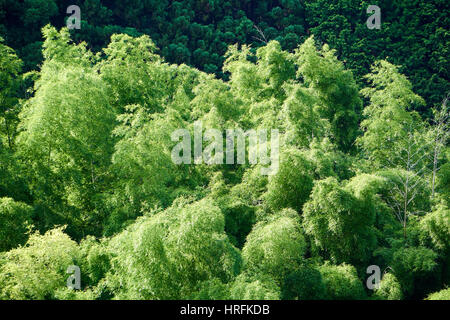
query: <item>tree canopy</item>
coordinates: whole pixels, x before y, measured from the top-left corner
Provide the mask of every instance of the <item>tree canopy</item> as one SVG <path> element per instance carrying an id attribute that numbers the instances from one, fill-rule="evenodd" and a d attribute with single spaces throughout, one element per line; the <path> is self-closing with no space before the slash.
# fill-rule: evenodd
<path id="1" fill-rule="evenodd" d="M 0 44 L 0 299 L 445 299 L 450 278 L 448 99 L 436 106 L 436 94 L 445 97 L 445 47 L 435 37 L 445 39 L 446 17 L 436 9 L 449 7 L 447 2 L 430 1 L 417 16 L 426 19 L 435 14 L 414 54 L 402 55 L 403 44 L 413 42 L 419 31 L 399 42 L 389 40 L 405 30 L 390 11 L 398 7 L 409 18 L 418 1 L 383 5 L 385 24 L 376 42 L 370 35 L 359 41 L 358 35 L 369 32 L 349 17 L 365 18 L 355 1 L 338 1 L 333 8 L 318 0 L 306 3 L 295 1 L 110 1 L 107 5 L 97 0 L 82 1 L 82 32 L 50 25 L 28 32 L 22 41 L 16 34 L 22 30 L 10 17 L 19 17 L 27 27 L 44 20 L 58 26 L 59 10 L 67 1 L 0 1 L 0 31 L 8 41 Z M 369 266 L 378 266 L 383 273 L 375 291 L 365 285 Z M 68 268 L 80 267 L 81 288 L 67 289 Z M 208 162 L 209 157 L 226 158 L 233 155 L 233 162 Z M 174 151 L 182 151 L 185 164 L 173 161 Z M 420 20 L 400 18 L 406 26 L 417 26 Z M 430 61 L 416 62 L 430 51 Z M 388 52 L 397 52 L 393 59 L 385 59 Z M 229 137 L 230 129 L 244 134 Z M 343 26 L 335 37 L 336 24 Z"/>

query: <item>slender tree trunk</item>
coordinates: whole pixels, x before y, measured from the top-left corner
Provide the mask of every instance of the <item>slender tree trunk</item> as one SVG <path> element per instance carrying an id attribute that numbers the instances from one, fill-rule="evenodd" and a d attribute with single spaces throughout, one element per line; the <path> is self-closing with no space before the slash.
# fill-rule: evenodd
<path id="1" fill-rule="evenodd" d="M 436 178 L 437 164 L 437 159 L 438 155 L 437 148 L 435 148 L 434 153 L 433 165 L 432 182 L 432 198 L 434 198 L 435 192 L 435 182 Z"/>
<path id="2" fill-rule="evenodd" d="M 406 220 L 404 220 L 403 227 L 403 234 L 405 241 L 407 239 L 406 228 Z"/>
<path id="3" fill-rule="evenodd" d="M 5 114 L 5 118 L 4 118 L 6 129 L 8 140 L 9 149 L 12 149 L 11 135 L 10 134 L 9 125 Z"/>
<path id="4" fill-rule="evenodd" d="M 407 204 L 408 198 L 408 188 L 406 183 L 405 188 L 404 206 L 404 210 L 403 227 L 404 238 L 406 241 L 407 236 L 406 234 L 407 216 L 407 208 L 408 202 Z M 407 179 L 407 184 L 408 182 L 408 177 Z"/>

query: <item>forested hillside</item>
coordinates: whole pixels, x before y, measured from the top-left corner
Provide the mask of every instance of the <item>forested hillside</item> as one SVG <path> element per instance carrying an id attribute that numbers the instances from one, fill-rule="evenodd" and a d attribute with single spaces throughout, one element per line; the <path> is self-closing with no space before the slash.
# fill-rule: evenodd
<path id="1" fill-rule="evenodd" d="M 83 25 L 80 31 L 61 28 L 67 1 L 0 1 L 1 32 L 0 59 L 0 299 L 249 299 L 352 300 L 450 299 L 450 170 L 448 84 L 448 2 L 390 1 L 383 8 L 383 29 L 370 31 L 366 25 L 366 2 L 337 1 L 335 6 L 326 1 L 183 1 L 110 1 L 110 8 L 94 0 L 82 2 Z M 267 160 L 252 162 L 251 134 L 244 147 L 219 140 L 237 127 L 246 132 L 271 132 L 270 141 L 258 145 L 258 154 L 268 150 L 275 169 L 266 175 Z M 81 272 L 81 289 L 67 288 L 68 267 L 77 266 Z M 381 269 L 381 282 L 373 289 L 367 283 L 369 266 Z M 174 135 L 190 142 L 183 147 L 183 164 L 173 160 L 181 145 Z M 256 39 L 254 23 L 267 39 L 262 42 Z M 247 161 L 235 163 L 240 151 Z M 204 138 L 199 150 L 197 135 Z M 39 22 L 52 22 L 42 28 Z"/>
<path id="2" fill-rule="evenodd" d="M 113 0 L 109 1 L 93 0 L 0 0 L 0 34 L 9 46 L 15 49 L 25 64 L 25 70 L 35 69 L 42 60 L 41 50 L 42 42 L 41 28 L 50 22 L 58 28 L 65 26 L 66 10 L 70 5 L 79 5 L 81 9 L 82 28 L 72 32 L 73 39 L 86 41 L 92 50 L 99 51 L 109 43 L 110 36 L 115 33 L 124 33 L 134 36 L 148 34 L 160 49 L 158 53 L 169 62 L 190 65 L 208 73 L 215 73 L 219 78 L 227 79 L 228 75 L 222 72 L 224 56 L 228 46 L 236 43 L 252 45 L 253 50 L 272 40 L 278 41 L 284 50 L 292 51 L 311 35 L 315 35 L 317 43 L 327 43 L 332 49 L 336 49 L 338 57 L 355 74 L 358 85 L 365 86 L 363 76 L 370 72 L 370 66 L 377 60 L 386 59 L 392 63 L 400 66 L 400 72 L 408 76 L 415 91 L 426 100 L 428 107 L 441 104 L 443 92 L 449 91 L 449 47 L 450 3 L 446 0 L 384 0 L 378 1 L 344 0 L 280 0 L 187 0 L 183 1 L 161 0 Z M 367 7 L 373 3 L 381 7 L 382 29 L 369 31 L 365 23 L 369 16 L 366 12 Z M 421 113 L 431 118 L 430 109 L 420 108 Z"/>

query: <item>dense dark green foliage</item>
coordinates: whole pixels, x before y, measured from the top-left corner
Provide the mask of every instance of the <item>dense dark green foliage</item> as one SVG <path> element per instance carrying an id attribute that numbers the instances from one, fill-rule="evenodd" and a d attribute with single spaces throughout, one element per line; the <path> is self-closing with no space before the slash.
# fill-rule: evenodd
<path id="1" fill-rule="evenodd" d="M 293 300 L 320 300 L 326 298 L 325 290 L 326 288 L 324 283 L 322 277 L 321 273 L 317 270 L 311 267 L 305 266 L 301 266 L 298 270 L 294 271 L 285 278 L 283 285 L 282 299 Z"/>
<path id="2" fill-rule="evenodd" d="M 450 3 L 445 0 L 420 1 L 384 0 L 374 2 L 355 0 L 340 0 L 332 3 L 328 0 L 301 1 L 295 0 L 270 1 L 266 0 L 187 0 L 183 1 L 161 0 L 116 0 L 112 1 L 90 0 L 28 0 L 24 1 L 0 0 L 0 34 L 10 46 L 17 50 L 25 65 L 26 70 L 34 69 L 42 58 L 39 51 L 42 41 L 40 29 L 49 22 L 59 27 L 63 26 L 67 17 L 66 8 L 70 5 L 79 5 L 82 13 L 82 28 L 73 32 L 74 39 L 86 41 L 93 50 L 99 50 L 106 45 L 112 33 L 126 33 L 131 35 L 148 34 L 161 50 L 161 54 L 168 62 L 189 64 L 207 72 L 226 78 L 222 72 L 223 56 L 229 44 L 246 43 L 256 48 L 271 40 L 278 40 L 284 50 L 293 50 L 313 33 L 321 43 L 327 43 L 339 53 L 339 58 L 354 73 L 361 85 L 363 75 L 367 74 L 371 65 L 375 60 L 387 58 L 390 62 L 401 66 L 401 71 L 411 79 L 415 91 L 425 98 L 430 106 L 442 102 L 442 92 L 449 91 L 449 20 L 448 15 Z M 372 4 L 378 4 L 382 11 L 382 30 L 368 30 L 365 24 L 368 16 L 365 9 Z M 421 112 L 431 116 L 427 109 L 419 108 Z"/>

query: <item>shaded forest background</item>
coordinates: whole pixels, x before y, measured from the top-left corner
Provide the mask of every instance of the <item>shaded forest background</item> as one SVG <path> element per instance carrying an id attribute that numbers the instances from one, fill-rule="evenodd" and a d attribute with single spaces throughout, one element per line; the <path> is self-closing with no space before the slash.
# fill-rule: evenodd
<path id="1" fill-rule="evenodd" d="M 415 91 L 430 105 L 438 105 L 442 100 L 442 92 L 449 91 L 449 30 L 450 20 L 448 16 L 450 5 L 447 0 L 414 0 L 408 1 L 398 0 L 372 1 L 344 0 L 335 1 L 321 0 L 302 1 L 296 0 L 273 1 L 227 0 L 195 0 L 179 1 L 157 0 L 112 0 L 108 1 L 92 0 L 0 0 L 0 34 L 9 46 L 15 49 L 24 62 L 26 70 L 35 69 L 42 61 L 41 51 L 42 39 L 41 28 L 49 23 L 58 27 L 65 26 L 66 8 L 71 5 L 79 5 L 81 9 L 82 28 L 71 33 L 75 41 L 85 40 L 93 51 L 98 51 L 106 45 L 112 33 L 124 33 L 135 36 L 148 34 L 160 49 L 159 53 L 169 62 L 178 64 L 185 63 L 208 73 L 214 73 L 220 78 L 227 79 L 228 75 L 221 72 L 227 46 L 236 43 L 251 44 L 254 49 L 264 45 L 266 41 L 277 40 L 284 50 L 293 50 L 313 33 L 319 43 L 326 43 L 337 50 L 339 59 L 353 72 L 360 85 L 364 75 L 370 71 L 370 66 L 375 60 L 383 59 L 400 66 L 400 71 L 409 77 Z M 382 9 L 382 30 L 369 30 L 365 23 L 369 15 L 365 11 L 370 4 L 376 4 Z M 422 108 L 421 113 L 431 116 L 429 108 Z"/>

